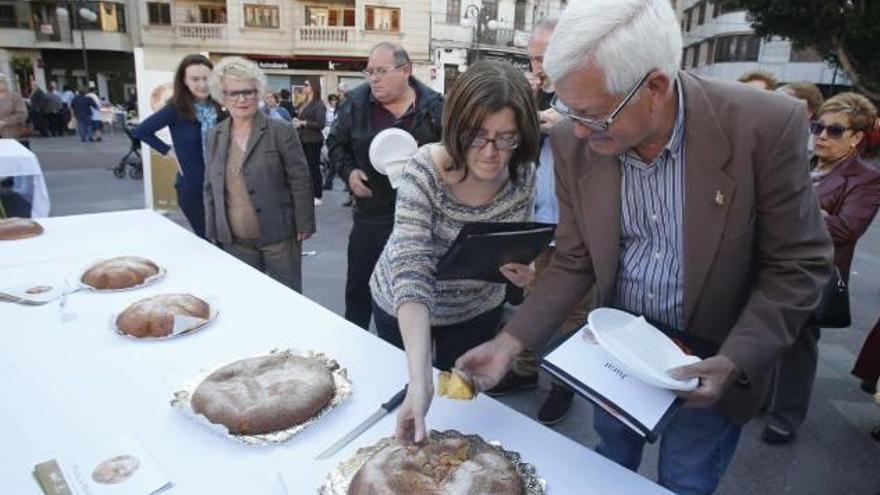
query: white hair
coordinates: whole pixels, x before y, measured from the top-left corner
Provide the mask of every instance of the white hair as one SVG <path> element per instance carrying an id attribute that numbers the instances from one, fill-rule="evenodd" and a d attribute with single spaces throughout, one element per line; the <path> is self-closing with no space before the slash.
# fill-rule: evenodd
<path id="1" fill-rule="evenodd" d="M 592 64 L 604 72 L 606 91 L 612 94 L 623 94 L 651 70 L 658 70 L 674 78 L 681 63 L 683 41 L 679 24 L 669 0 L 572 0 L 563 12 L 545 55 L 544 66 L 549 78 L 554 81 L 560 81 L 571 72 Z"/>
<path id="2" fill-rule="evenodd" d="M 267 79 L 265 74 L 258 66 L 255 62 L 236 56 L 224 57 L 214 68 L 210 83 L 211 95 L 218 102 L 222 101 L 223 84 L 226 79 L 232 79 L 252 82 L 257 90 L 257 98 L 262 99 L 267 86 Z"/>

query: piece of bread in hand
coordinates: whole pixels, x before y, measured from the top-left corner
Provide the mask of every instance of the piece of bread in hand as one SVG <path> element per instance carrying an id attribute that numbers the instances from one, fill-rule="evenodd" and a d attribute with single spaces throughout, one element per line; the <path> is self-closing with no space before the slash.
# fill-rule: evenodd
<path id="1" fill-rule="evenodd" d="M 475 398 L 475 389 L 473 383 L 459 373 L 454 370 L 450 372 L 444 371 L 439 372 L 438 377 L 438 395 L 451 399 L 462 400 L 471 400 Z"/>

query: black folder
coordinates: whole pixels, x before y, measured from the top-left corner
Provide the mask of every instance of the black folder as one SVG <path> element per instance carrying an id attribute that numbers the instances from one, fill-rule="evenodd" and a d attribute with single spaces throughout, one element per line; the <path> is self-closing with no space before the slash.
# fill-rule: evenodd
<path id="1" fill-rule="evenodd" d="M 436 279 L 442 280 L 469 279 L 500 283 L 508 281 L 498 269 L 508 263 L 528 264 L 535 260 L 543 249 L 553 240 L 556 225 L 536 222 L 478 222 L 466 224 L 461 230 L 450 248 L 437 264 Z"/>

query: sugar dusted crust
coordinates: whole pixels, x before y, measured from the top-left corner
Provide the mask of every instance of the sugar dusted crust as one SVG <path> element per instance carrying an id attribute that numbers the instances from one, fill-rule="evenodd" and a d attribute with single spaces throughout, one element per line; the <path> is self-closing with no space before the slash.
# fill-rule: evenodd
<path id="1" fill-rule="evenodd" d="M 196 389 L 190 401 L 195 412 L 203 415 L 213 423 L 223 425 L 233 434 L 256 434 L 276 432 L 298 425 L 316 416 L 333 399 L 335 388 L 331 371 L 317 359 L 291 355 L 287 353 L 279 353 L 236 361 L 217 370 L 207 377 Z"/>
<path id="2" fill-rule="evenodd" d="M 375 453 L 356 473 L 349 487 L 348 495 L 493 495 L 497 494 L 518 495 L 523 493 L 522 480 L 511 462 L 500 452 L 483 443 L 466 438 L 429 439 L 424 445 L 405 445 L 394 439 L 384 448 Z"/>
<path id="3" fill-rule="evenodd" d="M 130 288 L 143 284 L 148 278 L 159 274 L 159 267 L 151 261 L 145 258 L 130 256 L 122 256 L 100 262 L 88 269 L 80 280 L 85 284 L 96 289 L 103 290 L 123 289 Z"/>
<path id="4" fill-rule="evenodd" d="M 44 231 L 43 227 L 35 221 L 30 219 L 13 217 L 15 218 L 0 219 L 0 240 L 17 240 L 34 237 L 41 235 Z"/>
<path id="5" fill-rule="evenodd" d="M 122 333 L 139 337 L 162 337 L 170 335 L 173 329 L 175 316 L 188 316 L 206 320 L 210 318 L 210 307 L 206 302 L 190 294 L 164 294 L 143 299 L 132 304 L 117 317 L 116 326 Z"/>

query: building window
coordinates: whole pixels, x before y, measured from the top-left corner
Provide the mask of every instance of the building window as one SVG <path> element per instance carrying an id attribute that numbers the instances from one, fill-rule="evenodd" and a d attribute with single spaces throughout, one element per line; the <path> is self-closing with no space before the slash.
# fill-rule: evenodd
<path id="1" fill-rule="evenodd" d="M 698 5 L 698 11 L 697 26 L 705 24 L 705 17 L 707 5 L 706 0 L 702 0 Z"/>
<path id="2" fill-rule="evenodd" d="M 459 25 L 461 18 L 461 0 L 446 0 L 446 23 L 450 24 Z"/>
<path id="3" fill-rule="evenodd" d="M 691 67 L 695 68 L 699 66 L 701 47 L 700 43 L 692 47 L 692 54 Z"/>
<path id="4" fill-rule="evenodd" d="M 199 7 L 199 22 L 203 24 L 226 24 L 227 20 L 227 12 L 225 6 L 201 5 Z"/>
<path id="5" fill-rule="evenodd" d="M 245 27 L 252 28 L 275 29 L 279 29 L 279 6 L 250 4 L 244 4 L 244 21 Z"/>
<path id="6" fill-rule="evenodd" d="M 684 13 L 685 19 L 685 32 L 689 32 L 692 28 L 693 13 L 693 9 L 689 9 Z"/>
<path id="7" fill-rule="evenodd" d="M 0 28 L 13 28 L 17 27 L 17 21 L 16 16 L 15 9 L 14 5 L 0 4 Z"/>
<path id="8" fill-rule="evenodd" d="M 757 61 L 760 50 L 760 37 L 753 35 L 732 35 L 717 38 L 715 42 L 714 62 L 730 62 Z"/>
<path id="9" fill-rule="evenodd" d="M 365 30 L 372 31 L 400 32 L 400 8 L 391 8 L 370 6 L 366 6 Z"/>
<path id="10" fill-rule="evenodd" d="M 805 62 L 824 62 L 822 57 L 814 48 L 807 48 L 799 49 L 792 47 L 790 55 L 790 62 L 798 63 Z"/>
<path id="11" fill-rule="evenodd" d="M 514 30 L 525 30 L 526 11 L 527 3 L 523 0 L 517 0 L 515 5 L 514 26 Z"/>
<path id="12" fill-rule="evenodd" d="M 148 18 L 148 25 L 162 25 L 166 26 L 171 25 L 170 4 L 153 2 L 147 2 Z"/>
<path id="13" fill-rule="evenodd" d="M 335 7 L 309 6 L 305 6 L 305 23 L 307 26 L 328 27 L 335 27 L 337 26 L 350 27 L 355 27 L 355 9 L 351 8 Z"/>
<path id="14" fill-rule="evenodd" d="M 713 3 L 713 18 L 729 13 L 736 12 L 738 9 L 729 5 L 728 3 L 723 0 L 715 0 Z"/>

